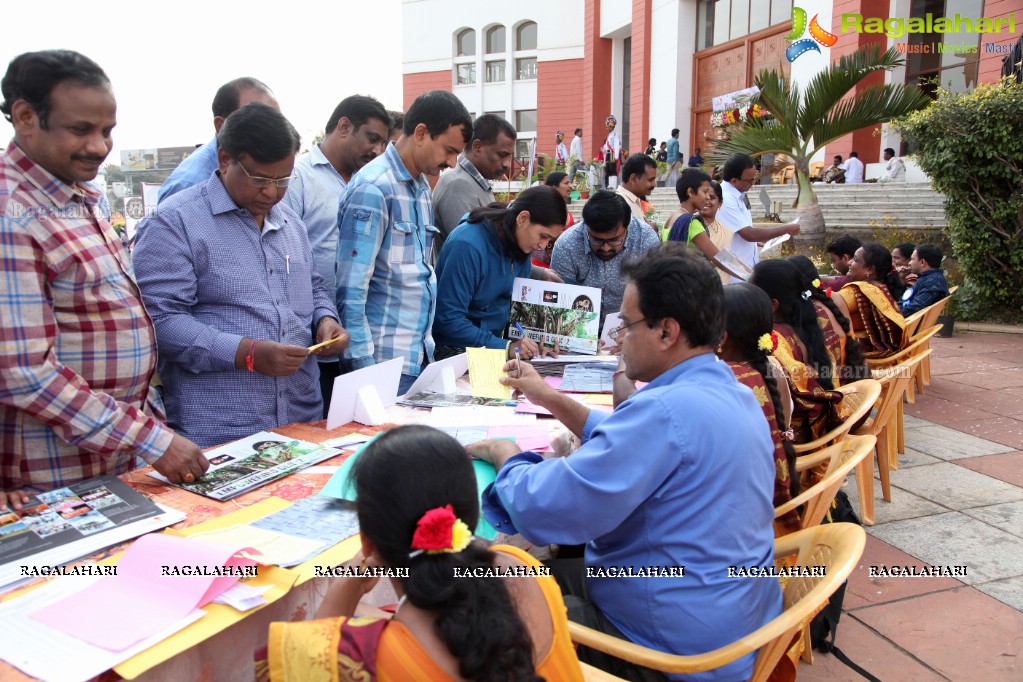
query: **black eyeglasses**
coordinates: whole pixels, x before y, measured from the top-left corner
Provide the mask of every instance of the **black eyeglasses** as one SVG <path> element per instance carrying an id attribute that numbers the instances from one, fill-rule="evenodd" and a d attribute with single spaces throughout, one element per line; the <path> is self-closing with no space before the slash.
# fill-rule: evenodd
<path id="1" fill-rule="evenodd" d="M 610 239 L 598 239 L 588 235 L 588 239 L 591 246 L 595 249 L 601 249 L 606 245 L 615 248 L 622 246 L 625 242 L 627 237 L 627 233 L 624 235 Z"/>
<path id="2" fill-rule="evenodd" d="M 625 330 L 632 326 L 649 320 L 649 318 L 644 318 L 625 325 L 622 325 L 608 332 L 608 337 L 617 342 Z"/>

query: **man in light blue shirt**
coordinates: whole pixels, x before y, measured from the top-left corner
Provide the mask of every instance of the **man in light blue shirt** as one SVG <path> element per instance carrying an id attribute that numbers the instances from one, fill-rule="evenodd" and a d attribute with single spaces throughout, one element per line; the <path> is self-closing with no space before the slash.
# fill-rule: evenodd
<path id="1" fill-rule="evenodd" d="M 666 177 L 668 186 L 673 186 L 677 178 L 677 173 L 682 164 L 683 159 L 679 147 L 679 137 L 680 131 L 677 127 L 671 130 L 671 136 L 667 143 L 667 161 L 669 168 Z"/>
<path id="2" fill-rule="evenodd" d="M 293 177 L 283 201 L 297 213 L 307 228 L 316 268 L 329 290 L 334 291 L 337 248 L 337 223 L 338 209 L 346 188 L 355 172 L 384 152 L 390 134 L 391 118 L 381 103 L 370 96 L 355 95 L 341 100 L 328 119 L 324 140 L 296 160 Z M 320 385 L 323 401 L 323 418 L 327 417 L 334 381 L 340 373 L 338 354 L 319 357 Z"/>
<path id="3" fill-rule="evenodd" d="M 158 193 L 158 204 L 174 194 L 197 184 L 205 183 L 218 167 L 217 146 L 216 136 L 228 116 L 241 107 L 253 101 L 259 101 L 279 109 L 279 105 L 269 87 L 257 79 L 249 77 L 241 77 L 228 82 L 219 88 L 214 98 L 212 106 L 214 117 L 215 138 L 200 147 L 182 161 L 161 186 Z"/>
<path id="4" fill-rule="evenodd" d="M 570 619 L 660 651 L 686 655 L 708 652 L 745 636 L 782 612 L 782 594 L 777 580 L 730 577 L 729 567 L 773 567 L 773 496 L 775 477 L 770 429 L 756 398 L 714 354 L 724 328 L 724 297 L 721 281 L 706 261 L 674 242 L 650 251 L 622 268 L 629 281 L 621 309 L 622 325 L 611 334 L 622 349 L 621 368 L 629 379 L 650 382 L 609 414 L 592 410 L 549 387 L 530 365 L 507 364 L 505 382 L 548 410 L 583 441 L 571 456 L 546 460 L 532 452 L 520 452 L 513 442 L 492 440 L 468 447 L 471 453 L 498 466 L 497 480 L 484 493 L 484 513 L 500 532 L 519 533 L 535 544 L 585 545 L 585 567 L 576 565 L 575 575 L 558 574 L 565 564 L 551 566 L 565 591 Z M 745 680 L 751 675 L 755 654 L 750 654 L 714 671 L 670 678 L 689 680 Z M 581 648 L 580 659 L 599 665 L 605 662 Z M 644 570 L 653 577 L 626 577 L 622 572 Z M 610 672 L 634 679 L 621 668 Z"/>
<path id="5" fill-rule="evenodd" d="M 352 336 L 347 355 L 354 370 L 399 357 L 404 360 L 399 395 L 406 391 L 433 357 L 434 343 L 431 332 L 436 305 L 436 277 L 432 264 L 433 240 L 438 231 L 434 221 L 431 189 L 425 177 L 453 166 L 472 133 L 472 121 L 462 102 L 448 91 L 431 91 L 419 96 L 406 112 L 401 137 L 380 156 L 362 168 L 349 185 L 338 212 L 337 284 L 336 299 L 343 324 Z"/>
<path id="6" fill-rule="evenodd" d="M 253 102 L 229 116 L 218 136 L 218 171 L 207 180 L 172 197 L 146 220 L 134 252 L 135 271 L 146 307 L 154 321 L 159 352 L 158 369 L 165 385 L 168 422 L 204 448 L 293 423 L 320 420 L 322 413 L 316 357 L 307 348 L 336 338 L 335 348 L 321 348 L 314 353 L 334 353 L 348 341 L 328 291 L 314 266 L 305 226 L 295 213 L 280 202 L 291 178 L 300 135 L 276 108 Z"/>

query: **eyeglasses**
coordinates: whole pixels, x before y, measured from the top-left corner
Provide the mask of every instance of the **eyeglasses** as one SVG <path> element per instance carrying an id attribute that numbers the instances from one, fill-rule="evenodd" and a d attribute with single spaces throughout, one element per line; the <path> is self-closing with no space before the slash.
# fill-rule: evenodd
<path id="1" fill-rule="evenodd" d="M 622 325 L 608 332 L 608 336 L 614 341 L 618 341 L 625 330 L 632 326 L 649 320 L 649 318 L 644 318 L 625 325 Z"/>
<path id="2" fill-rule="evenodd" d="M 599 239 L 588 236 L 589 243 L 593 249 L 600 249 L 606 245 L 615 248 L 622 246 L 626 240 L 627 234 L 618 237 L 610 239 Z"/>
<path id="3" fill-rule="evenodd" d="M 287 188 L 291 180 L 295 177 L 294 175 L 278 178 L 271 178 L 259 176 L 255 176 L 248 172 L 244 165 L 237 161 L 237 165 L 241 168 L 254 187 L 263 188 L 273 184 L 278 188 Z"/>

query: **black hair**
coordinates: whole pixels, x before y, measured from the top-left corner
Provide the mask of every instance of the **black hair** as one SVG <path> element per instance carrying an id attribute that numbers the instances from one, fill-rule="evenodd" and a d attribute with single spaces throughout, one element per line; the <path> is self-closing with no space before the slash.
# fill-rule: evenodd
<path id="1" fill-rule="evenodd" d="M 387 112 L 390 117 L 392 122 L 391 129 L 390 128 L 392 135 L 395 130 L 401 132 L 405 115 L 403 111 L 389 110 Z"/>
<path id="2" fill-rule="evenodd" d="M 723 190 L 721 185 L 718 181 L 711 179 L 711 189 L 715 194 L 719 202 L 719 203 L 723 203 Z"/>
<path id="3" fill-rule="evenodd" d="M 679 134 L 680 130 L 677 128 L 673 128 L 671 131 L 671 137 L 675 137 Z"/>
<path id="4" fill-rule="evenodd" d="M 858 158 L 858 152 L 854 151 L 852 151 L 849 153 L 849 157 L 852 158 Z"/>
<path id="5" fill-rule="evenodd" d="M 841 256 L 847 256 L 851 257 L 855 255 L 856 250 L 862 246 L 862 242 L 857 238 L 849 234 L 844 234 L 829 243 L 826 247 L 826 252 Z"/>
<path id="6" fill-rule="evenodd" d="M 471 138 L 473 130 L 473 123 L 465 106 L 453 93 L 440 90 L 434 90 L 419 95 L 405 113 L 402 130 L 404 135 L 412 135 L 419 124 L 425 124 L 429 135 L 434 139 L 448 130 L 451 126 L 460 126 L 462 130 L 463 144 L 467 144 Z"/>
<path id="7" fill-rule="evenodd" d="M 246 154 L 258 163 L 275 163 L 297 153 L 300 146 L 300 135 L 291 123 L 275 108 L 260 102 L 251 102 L 228 116 L 217 136 L 218 149 L 223 149 L 233 160 L 238 160 L 242 154 Z"/>
<path id="8" fill-rule="evenodd" d="M 841 155 L 835 155 L 833 160 L 838 160 L 840 163 L 843 160 Z"/>
<path id="9" fill-rule="evenodd" d="M 14 103 L 19 100 L 24 100 L 36 114 L 41 129 L 48 129 L 52 90 L 63 81 L 70 80 L 87 87 L 110 88 L 109 78 L 98 64 L 80 53 L 68 50 L 46 50 L 21 54 L 11 61 L 0 85 L 3 101 L 0 105 L 0 110 L 7 121 L 12 122 L 12 111 Z"/>
<path id="10" fill-rule="evenodd" d="M 890 148 L 885 148 L 883 151 L 890 154 L 894 157 L 895 155 L 895 151 L 894 149 L 889 147 Z"/>
<path id="11" fill-rule="evenodd" d="M 472 136 L 469 143 L 478 140 L 485 145 L 493 145 L 496 141 L 501 133 L 513 140 L 517 140 L 517 132 L 512 124 L 500 116 L 493 114 L 483 114 L 476 119 L 472 125 Z"/>
<path id="12" fill-rule="evenodd" d="M 521 212 L 528 210 L 531 222 L 547 226 L 556 226 L 563 229 L 567 221 L 567 206 L 561 194 L 551 186 L 541 185 L 528 188 L 516 197 L 510 205 L 498 202 L 491 203 L 487 206 L 474 208 L 469 213 L 467 222 L 489 224 L 503 235 L 503 241 L 507 255 L 520 262 L 525 260 L 530 255 L 518 249 L 515 237 L 516 219 Z"/>
<path id="13" fill-rule="evenodd" d="M 583 206 L 582 213 L 583 223 L 596 234 L 609 234 L 617 231 L 620 225 L 628 226 L 631 221 L 631 210 L 623 198 L 616 193 L 608 190 L 598 190 L 592 194 Z"/>
<path id="14" fill-rule="evenodd" d="M 891 254 L 889 250 L 878 242 L 865 242 L 861 245 L 864 255 L 864 266 L 874 267 L 876 280 L 886 285 L 892 297 L 898 302 L 905 290 L 900 277 L 893 269 Z"/>
<path id="15" fill-rule="evenodd" d="M 375 119 L 381 121 L 391 129 L 393 123 L 390 115 L 380 102 L 371 96 L 353 95 L 344 99 L 337 105 L 329 118 L 324 131 L 328 134 L 334 131 L 342 117 L 347 118 L 351 123 L 355 131 L 370 119 Z"/>
<path id="16" fill-rule="evenodd" d="M 819 275 L 816 265 L 807 256 L 800 254 L 788 256 L 787 260 L 794 265 L 803 278 L 803 284 L 811 293 L 811 298 L 825 306 L 833 315 L 846 336 L 845 353 L 845 361 L 841 369 L 844 374 L 840 377 L 842 384 L 847 380 L 857 380 L 871 378 L 870 370 L 866 363 L 862 348 L 852 332 L 851 322 L 842 311 L 827 294 L 818 287 L 813 285 L 813 281 L 819 279 Z"/>
<path id="17" fill-rule="evenodd" d="M 503 580 L 455 578 L 456 571 L 470 575 L 475 571 L 494 567 L 495 554 L 476 540 L 461 552 L 425 554 L 410 559 L 411 543 L 418 523 L 427 511 L 448 505 L 469 528 L 474 529 L 480 516 L 479 497 L 473 467 L 463 447 L 451 436 L 421 424 L 393 428 L 365 448 L 350 473 L 356 492 L 356 510 L 361 530 L 373 544 L 386 566 L 409 569 L 401 584 L 409 603 L 436 616 L 434 630 L 458 663 L 458 674 L 469 680 L 530 682 L 543 679 L 535 675 L 532 641 Z"/>
<path id="18" fill-rule="evenodd" d="M 724 183 L 735 179 L 741 179 L 744 171 L 750 168 L 755 168 L 756 164 L 752 156 L 742 153 L 735 153 L 728 158 L 725 162 L 722 169 Z"/>
<path id="19" fill-rule="evenodd" d="M 576 128 L 574 132 L 574 134 L 581 134 L 582 132 L 582 128 Z"/>
<path id="20" fill-rule="evenodd" d="M 784 409 L 775 379 L 778 375 L 769 362 L 767 352 L 759 348 L 759 340 L 765 334 L 771 334 L 773 330 L 773 314 L 771 300 L 762 289 L 747 283 L 735 283 L 724 287 L 725 318 L 728 337 L 747 363 L 760 373 L 767 388 L 774 408 L 779 431 L 785 431 L 784 418 Z M 783 437 L 782 441 L 789 474 L 790 495 L 794 498 L 800 493 L 799 476 L 796 470 L 796 454 L 793 443 Z"/>
<path id="21" fill-rule="evenodd" d="M 545 180 L 545 184 L 552 187 L 556 187 L 561 183 L 564 178 L 568 177 L 567 173 L 560 171 L 556 171 L 549 174 Z"/>
<path id="22" fill-rule="evenodd" d="M 657 142 L 656 138 L 649 138 L 648 142 L 648 146 L 653 146 L 657 144 Z"/>
<path id="23" fill-rule="evenodd" d="M 643 176 L 648 168 L 656 169 L 657 165 L 655 161 L 645 154 L 633 154 L 626 160 L 621 169 L 621 177 L 623 183 L 628 181 L 631 176 L 638 175 Z"/>
<path id="24" fill-rule="evenodd" d="M 932 268 L 936 269 L 940 268 L 943 257 L 941 250 L 936 246 L 929 244 L 921 244 L 915 248 L 919 259 L 924 261 Z"/>
<path id="25" fill-rule="evenodd" d="M 748 282 L 764 290 L 770 299 L 777 300 L 779 305 L 776 315 L 778 321 L 791 326 L 807 350 L 807 363 L 816 369 L 818 383 L 828 391 L 835 388 L 831 359 L 826 347 L 823 333 L 817 321 L 817 313 L 810 299 L 811 294 L 804 297 L 807 287 L 803 282 L 803 278 L 796 266 L 787 260 L 775 259 L 757 263 Z"/>
<path id="26" fill-rule="evenodd" d="M 686 167 L 680 171 L 678 177 L 675 188 L 679 201 L 684 202 L 689 199 L 689 190 L 693 190 L 694 194 L 706 182 L 710 182 L 711 178 L 707 173 L 700 169 L 695 167 Z"/>
<path id="27" fill-rule="evenodd" d="M 637 289 L 639 306 L 648 326 L 652 328 L 660 319 L 671 318 L 677 321 L 690 346 L 694 348 L 704 346 L 716 347 L 720 342 L 724 329 L 724 300 L 721 281 L 715 270 L 702 255 L 688 252 L 683 243 L 669 242 L 660 245 L 622 264 L 621 272 Z"/>
<path id="28" fill-rule="evenodd" d="M 917 247 L 911 243 L 901 243 L 903 244 L 898 244 L 894 247 L 893 247 L 892 251 L 898 250 L 902 257 L 908 260 L 911 256 L 913 252 Z M 894 261 L 894 255 L 893 258 Z"/>
<path id="29" fill-rule="evenodd" d="M 217 90 L 212 103 L 212 111 L 215 117 L 226 118 L 239 108 L 241 92 L 252 89 L 268 94 L 272 94 L 270 88 L 260 80 L 250 77 L 240 77 L 223 85 Z"/>

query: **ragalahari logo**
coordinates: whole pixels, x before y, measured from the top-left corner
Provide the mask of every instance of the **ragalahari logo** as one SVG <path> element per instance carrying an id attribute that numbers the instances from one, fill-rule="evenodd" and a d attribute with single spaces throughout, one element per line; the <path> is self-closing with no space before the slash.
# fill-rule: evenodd
<path id="1" fill-rule="evenodd" d="M 837 42 L 838 37 L 822 28 L 818 22 L 818 15 L 814 15 L 807 27 L 807 13 L 804 9 L 794 6 L 792 10 L 792 17 L 793 25 L 791 33 L 785 39 L 791 42 L 785 52 L 787 60 L 791 62 L 809 51 L 821 52 L 820 46 L 831 47 Z M 808 29 L 810 38 L 800 38 Z"/>

